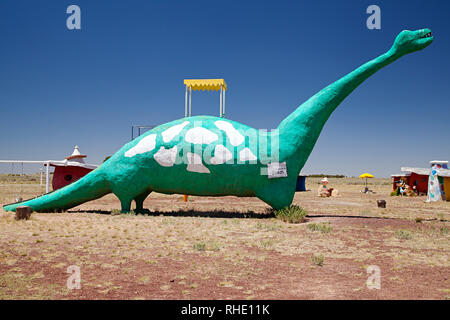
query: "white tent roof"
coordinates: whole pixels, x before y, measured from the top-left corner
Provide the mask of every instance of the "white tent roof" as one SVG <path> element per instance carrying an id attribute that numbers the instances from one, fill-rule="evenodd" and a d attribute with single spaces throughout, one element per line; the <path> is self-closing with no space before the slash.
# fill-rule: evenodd
<path id="1" fill-rule="evenodd" d="M 430 161 L 430 165 L 437 164 L 448 164 L 448 161 L 433 160 L 435 161 Z"/>
<path id="2" fill-rule="evenodd" d="M 407 172 L 412 173 L 412 172 L 420 175 L 429 175 L 430 171 L 430 168 L 423 168 L 405 167 L 401 167 L 401 171 L 403 172 Z"/>
<path id="3" fill-rule="evenodd" d="M 71 161 L 70 161 L 66 159 L 64 160 L 58 161 L 50 160 L 49 163 L 50 165 L 55 166 L 76 166 L 85 168 L 90 169 L 94 169 L 98 167 L 97 165 L 89 164 L 83 163 L 85 162 Z"/>
<path id="4" fill-rule="evenodd" d="M 404 173 L 392 174 L 391 177 L 400 177 L 405 176 L 409 176 L 412 174 L 409 172 L 402 172 Z"/>
<path id="5" fill-rule="evenodd" d="M 407 167 L 403 167 L 402 166 L 401 171 L 406 172 L 413 172 L 420 175 L 429 175 L 430 173 L 430 168 L 419 168 Z M 436 170 L 438 176 L 446 177 L 450 177 L 450 169 L 445 169 L 441 168 Z"/>
<path id="6" fill-rule="evenodd" d="M 450 177 L 450 169 L 438 169 L 437 171 L 437 175 L 439 176 L 446 177 Z"/>

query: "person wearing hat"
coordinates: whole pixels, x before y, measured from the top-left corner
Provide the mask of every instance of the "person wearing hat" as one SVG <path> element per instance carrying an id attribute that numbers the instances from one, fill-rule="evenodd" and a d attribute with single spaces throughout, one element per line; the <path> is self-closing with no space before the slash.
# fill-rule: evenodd
<path id="1" fill-rule="evenodd" d="M 327 177 L 325 177 L 321 180 L 321 184 L 318 189 L 318 196 L 325 197 L 330 197 L 333 190 L 333 188 L 328 188 L 328 181 Z"/>

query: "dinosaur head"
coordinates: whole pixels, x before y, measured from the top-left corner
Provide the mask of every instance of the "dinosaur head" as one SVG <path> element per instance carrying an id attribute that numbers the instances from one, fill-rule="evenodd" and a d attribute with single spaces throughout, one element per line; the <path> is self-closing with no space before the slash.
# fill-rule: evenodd
<path id="1" fill-rule="evenodd" d="M 431 44 L 434 38 L 433 37 L 430 29 L 427 28 L 419 30 L 413 31 L 405 30 L 400 33 L 396 38 L 393 47 L 396 53 L 402 55 L 410 53 L 421 50 Z"/>

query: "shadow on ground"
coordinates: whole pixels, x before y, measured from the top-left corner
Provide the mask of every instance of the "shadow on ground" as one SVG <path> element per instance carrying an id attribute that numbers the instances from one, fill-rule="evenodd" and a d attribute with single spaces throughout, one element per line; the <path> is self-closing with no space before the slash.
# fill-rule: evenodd
<path id="1" fill-rule="evenodd" d="M 78 210 L 66 211 L 69 213 L 80 213 L 78 212 L 111 215 L 135 215 L 158 216 L 188 217 L 223 218 L 253 219 L 266 219 L 275 218 L 273 211 L 269 210 L 262 213 L 257 213 L 252 211 L 246 212 L 225 211 L 221 210 L 203 211 L 186 210 L 160 211 L 152 211 L 145 209 L 138 212 L 122 213 L 113 211 L 101 210 Z M 337 218 L 360 219 L 373 219 L 377 220 L 381 219 L 383 220 L 388 219 L 396 220 L 396 218 L 385 217 L 363 216 L 341 215 L 315 214 L 306 216 L 307 220 L 317 218 Z M 428 219 L 432 221 L 437 219 Z"/>
<path id="2" fill-rule="evenodd" d="M 110 215 L 135 215 L 158 216 L 188 217 L 225 218 L 254 219 L 269 219 L 275 217 L 274 212 L 270 210 L 262 213 L 258 213 L 251 211 L 243 212 L 216 210 L 208 211 L 181 210 L 165 211 L 150 211 L 149 209 L 145 209 L 138 212 L 133 211 L 129 213 L 122 213 L 114 211 L 102 210 L 69 210 L 68 213 L 90 213 Z M 309 215 L 309 214 L 305 217 L 311 219 L 318 218 L 337 218 L 360 219 L 376 219 L 374 220 L 383 219 L 391 219 L 396 220 L 396 218 L 367 216 L 347 215 L 339 215 L 319 214 Z M 437 220 L 435 219 L 426 219 L 426 221 L 433 220 Z"/>
<path id="3" fill-rule="evenodd" d="M 256 213 L 252 211 L 246 212 L 224 211 L 220 210 L 206 211 L 182 210 L 172 211 L 151 211 L 146 209 L 138 212 L 124 213 L 122 214 L 127 215 L 133 215 L 138 214 L 150 216 L 163 216 L 186 217 L 197 217 L 220 218 L 237 218 L 244 219 L 248 218 L 257 219 L 265 219 L 274 218 L 275 216 L 273 212 L 268 210 L 267 212 L 261 213 Z M 116 215 L 123 213 L 116 213 L 111 211 L 101 210 L 80 210 L 76 211 L 67 211 L 71 213 L 81 212 L 103 214 Z"/>

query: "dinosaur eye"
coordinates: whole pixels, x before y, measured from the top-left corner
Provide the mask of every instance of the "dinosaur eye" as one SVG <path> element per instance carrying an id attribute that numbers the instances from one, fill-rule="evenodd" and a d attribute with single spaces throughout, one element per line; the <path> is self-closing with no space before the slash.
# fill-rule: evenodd
<path id="1" fill-rule="evenodd" d="M 66 181 L 71 181 L 72 179 L 72 175 L 68 174 L 69 175 L 65 175 L 64 178 Z"/>

